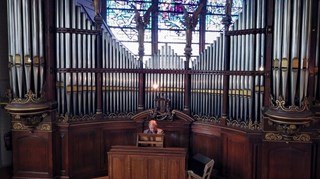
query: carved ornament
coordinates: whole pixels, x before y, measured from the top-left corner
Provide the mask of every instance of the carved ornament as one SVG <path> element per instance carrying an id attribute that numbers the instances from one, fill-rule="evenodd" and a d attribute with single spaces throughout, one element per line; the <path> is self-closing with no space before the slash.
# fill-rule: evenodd
<path id="1" fill-rule="evenodd" d="M 311 138 L 309 134 L 304 134 L 306 133 L 300 134 L 299 134 L 291 136 L 284 135 L 280 133 L 276 133 L 270 132 L 265 134 L 265 140 L 270 141 L 283 141 L 287 142 L 291 141 L 300 142 L 310 142 Z"/>
<path id="2" fill-rule="evenodd" d="M 260 122 L 256 121 L 252 122 L 252 120 L 250 119 L 247 121 L 249 122 L 236 120 L 226 119 L 227 123 L 227 126 L 241 128 L 251 130 L 260 130 L 262 129 L 261 124 Z"/>
<path id="3" fill-rule="evenodd" d="M 25 98 L 14 98 L 10 103 L 16 104 L 20 104 L 35 103 L 42 103 L 46 100 L 43 97 L 39 98 L 37 98 L 36 94 L 33 93 L 32 90 L 29 90 L 27 94 L 25 94 Z"/>

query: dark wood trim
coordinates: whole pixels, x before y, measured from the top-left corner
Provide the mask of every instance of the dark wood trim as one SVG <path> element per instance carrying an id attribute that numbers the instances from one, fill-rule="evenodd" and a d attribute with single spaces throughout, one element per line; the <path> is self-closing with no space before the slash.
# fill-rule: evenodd
<path id="1" fill-rule="evenodd" d="M 270 99 L 271 79 L 271 69 L 273 46 L 273 31 L 274 11 L 274 0 L 268 0 L 265 9 L 266 15 L 265 13 L 266 23 L 266 32 L 265 37 L 266 35 L 265 50 L 265 68 L 264 70 L 266 74 L 265 73 L 264 86 L 265 86 L 264 93 L 264 105 L 265 107 L 269 107 L 270 105 Z"/>
<path id="2" fill-rule="evenodd" d="M 230 36 L 227 35 L 229 31 L 229 28 L 231 24 L 231 16 L 232 0 L 228 0 L 226 1 L 225 10 L 225 16 L 222 21 L 224 22 L 222 22 L 224 25 L 224 44 L 223 42 L 224 50 L 224 62 L 223 67 L 224 65 L 224 71 L 229 71 L 230 67 L 230 38 L 231 40 Z M 228 116 L 229 112 L 228 105 L 229 107 L 229 77 L 228 75 L 224 75 L 223 80 L 223 95 L 222 114 L 222 124 L 225 125 L 225 120 Z"/>
<path id="3" fill-rule="evenodd" d="M 43 11 L 45 22 L 44 20 L 45 44 L 45 76 L 45 86 L 44 86 L 46 93 L 46 99 L 49 101 L 56 101 L 56 91 L 55 93 L 56 85 L 56 75 L 55 71 L 56 65 L 55 66 L 56 60 L 55 56 L 56 50 L 56 46 L 54 29 L 55 25 L 55 11 L 54 13 L 55 7 L 55 1 L 49 0 L 45 0 L 44 2 L 44 6 Z"/>
<path id="4" fill-rule="evenodd" d="M 317 48 L 316 50 L 317 44 L 317 29 L 319 28 L 317 23 L 318 23 L 318 14 L 318 4 L 319 6 L 318 0 L 312 0 L 311 5 L 311 12 L 312 10 L 311 19 L 311 28 L 310 43 L 310 47 L 309 52 L 310 56 L 308 60 L 309 60 L 308 69 L 309 73 L 308 80 L 308 94 L 309 98 L 313 101 L 316 98 L 315 93 L 315 74 L 316 76 L 315 70 L 316 58 L 316 54 Z"/>
<path id="5" fill-rule="evenodd" d="M 200 14 L 199 21 L 199 26 L 200 24 L 199 29 L 199 53 L 205 50 L 206 36 L 206 10 L 207 12 L 206 6 L 203 6 L 203 7 Z M 200 3 L 200 4 L 202 3 L 203 4 L 207 4 L 207 0 L 201 0 Z"/>
<path id="6" fill-rule="evenodd" d="M 83 29 L 67 28 L 56 28 L 56 33 L 67 33 L 74 34 L 89 35 L 97 35 L 101 34 L 101 30 L 93 30 Z M 96 25 L 97 27 L 97 24 Z"/>
<path id="7" fill-rule="evenodd" d="M 255 34 L 261 34 L 266 33 L 266 29 L 264 28 L 255 28 L 257 29 L 252 29 L 236 30 L 229 31 L 225 34 L 228 36 L 246 35 Z"/>
<path id="8" fill-rule="evenodd" d="M 152 18 L 151 27 L 152 31 L 151 32 L 151 47 L 152 49 L 151 54 L 155 54 L 158 53 L 158 12 L 156 11 L 152 11 L 151 14 Z M 152 4 L 154 7 L 158 7 L 159 0 L 152 0 Z"/>

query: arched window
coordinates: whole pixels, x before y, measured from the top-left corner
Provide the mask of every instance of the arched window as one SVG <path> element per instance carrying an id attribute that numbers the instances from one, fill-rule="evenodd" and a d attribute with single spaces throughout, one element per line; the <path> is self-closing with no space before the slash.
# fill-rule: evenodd
<path id="1" fill-rule="evenodd" d="M 152 0 L 148 1 L 124 0 L 107 0 L 106 5 L 106 20 L 108 25 L 118 40 L 119 40 L 130 49 L 133 53 L 138 54 L 138 46 L 136 26 L 134 18 L 134 11 L 132 5 L 134 5 L 143 15 L 152 4 L 156 4 L 158 7 L 156 11 L 152 14 L 150 22 L 145 31 L 145 55 L 149 57 L 152 53 L 152 44 L 155 44 L 159 47 L 167 43 L 173 48 L 177 54 L 184 57 L 184 50 L 186 38 L 185 35 L 185 28 L 181 22 L 183 20 L 183 12 L 182 5 L 186 8 L 189 13 L 193 13 L 201 1 L 205 1 L 206 5 L 204 8 L 205 16 L 200 17 L 198 24 L 193 34 L 192 47 L 193 51 L 192 52 L 193 56 L 199 56 L 199 46 L 206 46 L 213 42 L 223 29 L 223 25 L 221 23 L 222 18 L 224 17 L 226 0 Z M 232 15 L 234 21 L 242 9 L 242 0 L 233 0 Z M 201 41 L 200 39 L 205 39 Z"/>

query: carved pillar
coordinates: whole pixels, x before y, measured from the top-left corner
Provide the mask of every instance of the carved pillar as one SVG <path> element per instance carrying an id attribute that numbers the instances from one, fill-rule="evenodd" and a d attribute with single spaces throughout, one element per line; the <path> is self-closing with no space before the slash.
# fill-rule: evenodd
<path id="1" fill-rule="evenodd" d="M 315 135 L 311 132 L 317 130 L 319 119 L 318 115 L 319 107 L 316 103 L 315 99 L 314 86 L 315 80 L 314 75 L 315 59 L 316 49 L 314 48 L 316 43 L 314 39 L 316 38 L 315 28 L 317 19 L 317 14 L 318 2 L 314 1 L 304 1 L 294 0 L 292 4 L 290 1 L 268 1 L 267 31 L 266 48 L 267 46 L 266 61 L 266 70 L 268 71 L 265 82 L 266 90 L 266 94 L 270 94 L 271 98 L 265 95 L 265 105 L 263 127 L 265 134 L 264 139 L 267 141 L 283 141 L 288 142 L 292 141 L 304 143 L 307 142 L 312 142 L 312 139 Z M 284 10 L 283 15 L 277 15 L 279 7 Z M 288 54 L 292 54 L 288 64 Z M 273 71 L 270 79 L 269 70 Z M 273 61 L 271 54 L 273 46 Z M 281 52 L 279 49 L 280 45 L 283 49 Z M 286 39 L 291 39 L 290 43 Z M 272 61 L 273 67 L 270 66 Z M 269 7 L 276 7 L 274 9 Z M 278 22 L 285 22 L 283 24 Z"/>
<path id="2" fill-rule="evenodd" d="M 58 159 L 54 148 L 56 145 L 56 129 L 55 125 L 56 117 L 56 110 L 57 106 L 55 92 L 55 53 L 54 18 L 54 1 L 50 0 L 30 1 L 32 0 L 24 0 L 20 1 L 9 1 L 7 6 L 8 10 L 9 45 L 9 75 L 12 83 L 10 85 L 11 91 L 10 102 L 4 107 L 11 116 L 12 129 L 13 173 L 13 178 L 54 178 L 57 174 L 57 166 Z"/>
<path id="3" fill-rule="evenodd" d="M 200 3 L 197 9 L 192 13 L 194 14 L 190 15 L 189 14 L 184 6 L 181 7 L 183 7 L 184 15 L 184 22 L 182 22 L 186 29 L 186 45 L 184 50 L 185 52 L 185 59 L 186 57 L 185 66 L 185 70 L 189 70 L 190 69 L 189 64 L 192 53 L 192 46 L 191 48 L 192 42 L 192 33 L 197 25 L 198 21 L 198 17 L 204 5 L 203 3 Z M 185 87 L 184 88 L 184 110 L 183 108 L 184 113 L 188 114 L 189 116 L 190 112 L 190 106 L 191 86 L 191 74 L 185 74 L 185 78 L 184 83 Z"/>
<path id="4" fill-rule="evenodd" d="M 224 69 L 225 71 L 229 71 L 230 67 L 230 36 L 227 35 L 230 26 L 232 21 L 231 14 L 232 0 L 227 0 L 226 3 L 225 14 L 226 14 L 222 21 L 222 22 L 224 26 L 224 38 L 225 40 L 223 44 L 224 44 Z M 222 116 L 222 121 L 221 119 L 222 124 L 225 124 L 228 116 L 228 111 L 229 101 L 228 97 L 229 89 L 229 75 L 224 75 L 223 78 L 223 97 Z"/>
<path id="5" fill-rule="evenodd" d="M 94 19 L 96 23 L 96 30 L 100 32 L 97 36 L 96 41 L 96 48 L 97 46 L 96 55 L 97 53 L 95 61 L 96 59 L 97 68 L 102 68 L 102 30 L 103 18 L 101 15 L 101 0 L 94 0 L 95 11 L 96 15 L 95 15 Z M 102 75 L 101 73 L 97 73 L 96 75 L 97 97 L 97 106 L 96 113 L 101 119 L 102 109 Z"/>

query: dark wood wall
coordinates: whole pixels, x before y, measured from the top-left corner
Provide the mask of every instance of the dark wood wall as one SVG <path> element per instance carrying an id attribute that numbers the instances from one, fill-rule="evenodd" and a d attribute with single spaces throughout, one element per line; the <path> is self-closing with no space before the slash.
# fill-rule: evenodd
<path id="1" fill-rule="evenodd" d="M 308 143 L 286 142 L 272 142 L 263 140 L 263 134 L 260 132 L 248 132 L 208 123 L 200 122 L 195 122 L 191 124 L 185 121 L 178 120 L 173 122 L 167 121 L 160 121 L 158 125 L 166 131 L 166 146 L 175 147 L 187 147 L 189 150 L 189 157 L 197 153 L 201 153 L 215 160 L 214 175 L 224 178 L 253 179 L 258 178 L 267 179 L 282 178 L 280 179 L 303 178 L 319 178 L 320 150 L 319 144 L 317 140 Z M 56 133 L 58 134 L 54 154 L 58 160 L 55 165 L 58 176 L 74 178 L 90 178 L 90 177 L 107 175 L 107 153 L 113 145 L 135 145 L 136 141 L 136 133 L 141 132 L 146 124 L 142 125 L 132 120 L 128 119 L 126 120 L 104 121 L 96 121 L 68 124 L 59 124 Z M 40 173 L 34 172 L 32 176 L 41 176 L 41 168 L 45 172 L 49 166 L 43 159 L 51 156 L 47 152 L 50 147 L 44 138 L 46 136 L 37 136 L 37 133 L 32 134 L 18 132 L 13 134 L 15 145 L 24 145 L 17 148 L 25 151 L 16 151 L 15 157 L 21 158 L 20 154 L 28 151 L 29 155 L 21 161 L 28 160 L 32 161 L 32 165 L 14 165 L 19 167 L 14 170 L 27 171 L 39 171 Z"/>
<path id="2" fill-rule="evenodd" d="M 312 152 L 311 148 L 312 148 L 310 143 L 303 144 L 295 143 L 287 143 L 267 142 L 263 142 L 263 155 L 262 163 L 263 161 L 262 179 L 273 178 L 288 178 L 293 179 L 314 178 L 311 175 Z"/>
<path id="3" fill-rule="evenodd" d="M 195 122 L 192 126 L 192 144 L 190 148 L 192 154 L 201 153 L 207 155 L 215 160 L 214 173 L 219 176 L 223 176 L 227 178 L 258 178 L 258 170 L 260 158 L 258 157 L 261 155 L 258 138 L 262 137 L 258 134 L 252 133 L 248 133 L 241 131 L 210 124 L 205 123 Z"/>
<path id="4" fill-rule="evenodd" d="M 136 136 L 138 132 L 142 132 L 147 125 L 147 121 L 143 125 L 132 120 L 122 120 L 81 123 L 77 123 L 66 125 L 60 124 L 58 130 L 60 136 L 57 143 L 58 143 L 59 147 L 58 151 L 60 151 L 58 155 L 61 160 L 58 173 L 63 176 L 74 178 L 86 178 L 107 175 L 107 160 L 107 153 L 113 145 L 136 145 Z M 190 122 L 179 120 L 173 121 L 159 121 L 158 123 L 159 127 L 164 129 L 166 137 L 165 140 L 165 146 L 176 147 L 183 147 L 188 148 L 189 144 L 190 128 Z"/>

